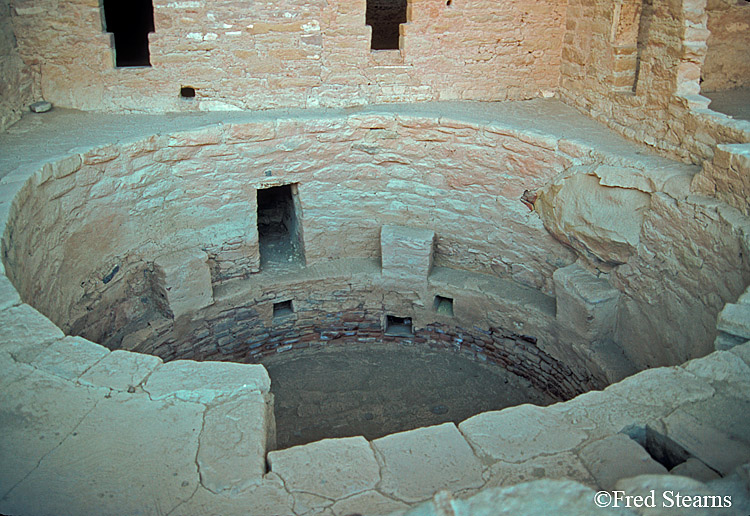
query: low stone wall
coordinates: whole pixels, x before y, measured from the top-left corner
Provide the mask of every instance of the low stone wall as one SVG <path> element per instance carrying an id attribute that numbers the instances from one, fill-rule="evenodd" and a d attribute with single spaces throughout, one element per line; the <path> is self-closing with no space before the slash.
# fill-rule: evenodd
<path id="1" fill-rule="evenodd" d="M 190 322 L 152 321 L 119 342 L 104 342 L 106 346 L 155 355 L 166 361 L 184 359 L 255 363 L 270 355 L 310 348 L 372 342 L 389 342 L 446 349 L 496 364 L 528 380 L 539 390 L 563 401 L 593 388 L 602 388 L 608 383 L 601 366 L 580 352 L 557 331 L 552 300 L 541 297 L 537 306 L 518 307 L 517 300 L 493 295 L 491 291 L 468 293 L 459 281 L 449 286 L 431 286 L 430 290 L 452 296 L 456 316 L 437 315 L 430 302 L 435 295 L 421 295 L 404 289 L 400 292 L 391 292 L 382 284 L 377 268 L 372 275 L 359 274 L 359 278 L 324 277 L 319 273 L 298 272 L 296 282 L 280 281 L 277 285 L 272 274 L 241 287 L 234 285 L 232 297 L 216 300 L 214 305 L 192 314 Z M 413 335 L 402 336 L 389 335 L 384 326 L 387 313 L 413 320 Z M 274 302 L 292 300 L 294 313 L 275 318 L 269 315 Z M 526 335 L 488 324 L 487 320 L 501 321 L 502 311 L 513 315 L 505 315 L 506 328 L 522 325 Z M 257 289 L 260 284 L 265 292 L 250 304 L 246 301 Z M 339 264 L 335 267 L 340 273 L 349 269 L 350 264 Z M 478 312 L 473 318 L 468 312 Z"/>

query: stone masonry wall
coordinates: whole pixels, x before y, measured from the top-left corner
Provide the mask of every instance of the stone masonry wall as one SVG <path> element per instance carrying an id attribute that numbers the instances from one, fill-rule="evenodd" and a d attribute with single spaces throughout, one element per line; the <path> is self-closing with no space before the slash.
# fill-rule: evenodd
<path id="1" fill-rule="evenodd" d="M 711 158 L 717 144 L 750 142 L 750 123 L 732 120 L 708 110 L 709 100 L 699 95 L 701 71 L 706 53 L 709 31 L 707 27 L 706 0 L 655 0 L 644 2 L 639 16 L 625 18 L 632 21 L 630 30 L 620 25 L 623 11 L 628 15 L 637 11 L 636 0 L 613 2 L 609 0 L 571 0 L 568 5 L 567 30 L 564 38 L 561 71 L 560 96 L 565 102 L 578 108 L 632 140 L 646 143 L 668 155 L 696 163 Z"/>
<path id="2" fill-rule="evenodd" d="M 0 132 L 20 118 L 20 113 L 35 97 L 34 83 L 30 69 L 26 66 L 19 55 L 11 19 L 10 0 L 0 0 Z"/>
<path id="3" fill-rule="evenodd" d="M 125 111 L 170 111 L 291 107 L 348 106 L 382 102 L 467 99 L 482 100 L 522 99 L 552 95 L 558 84 L 561 40 L 565 21 L 565 0 L 481 2 L 433 0 L 414 0 L 409 3 L 408 22 L 401 27 L 401 52 L 370 52 L 370 29 L 365 23 L 366 0 L 256 2 L 252 3 L 211 2 L 204 0 L 176 2 L 154 0 L 155 33 L 149 34 L 152 68 L 114 68 L 112 35 L 103 32 L 100 2 L 89 0 L 41 1 L 13 0 L 13 21 L 24 62 L 40 69 L 43 96 L 57 105 L 82 109 Z M 195 87 L 196 97 L 189 100 L 179 98 L 181 86 Z"/>
<path id="4" fill-rule="evenodd" d="M 4 243 L 4 259 L 21 292 L 64 329 L 93 309 L 86 300 L 98 298 L 94 290 L 106 288 L 102 280 L 118 265 L 124 278 L 132 274 L 128 264 L 150 264 L 162 254 L 185 249 L 201 249 L 208 254 L 215 284 L 259 271 L 256 189 L 281 184 L 298 183 L 306 263 L 311 264 L 344 257 L 379 257 L 379 229 L 390 222 L 437 229 L 436 265 L 500 275 L 551 293 L 553 270 L 573 262 L 573 253 L 547 234 L 540 220 L 518 200 L 525 189 L 534 190 L 576 158 L 557 151 L 543 138 L 520 137 L 512 131 L 453 121 L 384 115 L 369 115 L 317 120 L 294 119 L 210 127 L 194 132 L 151 137 L 131 144 L 106 146 L 47 165 L 18 193 Z"/>
<path id="5" fill-rule="evenodd" d="M 466 354 L 477 360 L 495 363 L 528 380 L 538 389 L 560 399 L 567 399 L 588 390 L 606 385 L 603 374 L 568 342 L 560 341 L 555 324 L 554 309 L 543 295 L 535 304 L 528 299 L 522 308 L 518 299 L 493 297 L 492 291 L 469 293 L 461 282 L 451 285 L 432 282 L 428 294 L 405 285 L 398 290 L 383 283 L 377 267 L 371 269 L 352 265 L 352 270 L 361 270 L 353 278 L 345 262 L 334 267 L 338 274 L 330 277 L 314 269 L 310 272 L 301 271 L 293 277 L 270 273 L 262 275 L 244 286 L 233 285 L 231 296 L 217 300 L 216 304 L 195 313 L 190 322 L 168 322 L 150 325 L 121 341 L 102 342 L 107 346 L 156 355 L 165 360 L 214 360 L 255 363 L 270 355 L 308 348 L 354 343 L 383 342 L 404 345 L 428 346 Z M 385 314 L 407 317 L 413 321 L 414 336 L 390 336 L 385 331 Z M 435 291 L 454 299 L 455 315 L 439 315 L 431 304 Z M 277 316 L 272 315 L 273 303 L 292 300 L 294 313 Z"/>
<path id="6" fill-rule="evenodd" d="M 729 89 L 750 85 L 750 63 L 747 58 L 745 50 L 750 46 L 750 4 L 743 1 L 739 2 L 732 0 L 708 0 L 707 5 L 708 18 L 707 25 L 711 33 L 707 41 L 708 47 L 701 75 L 701 90 L 709 92 Z"/>

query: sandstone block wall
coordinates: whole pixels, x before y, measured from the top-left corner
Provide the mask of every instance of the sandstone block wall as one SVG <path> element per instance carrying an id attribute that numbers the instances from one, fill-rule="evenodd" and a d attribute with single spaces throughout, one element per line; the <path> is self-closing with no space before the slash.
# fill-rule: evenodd
<path id="1" fill-rule="evenodd" d="M 100 110 L 176 111 L 226 109 L 266 109 L 274 107 L 348 106 L 379 102 L 470 99 L 481 100 L 523 99 L 552 94 L 557 86 L 565 11 L 564 0 L 482 2 L 431 0 L 410 0 L 407 23 L 401 26 L 401 51 L 370 52 L 371 30 L 365 23 L 366 0 L 336 0 L 328 3 L 291 0 L 269 3 L 219 3 L 203 0 L 184 2 L 154 1 L 155 32 L 149 35 L 152 68 L 114 68 L 112 35 L 103 31 L 100 3 L 88 0 L 68 0 L 61 2 L 33 2 L 13 0 L 13 24 L 24 62 L 39 69 L 43 97 L 61 106 Z M 180 98 L 180 87 L 194 87 L 196 96 L 188 100 Z"/>
<path id="2" fill-rule="evenodd" d="M 706 4 L 707 16 L 707 28 L 711 33 L 707 41 L 707 52 L 701 74 L 701 90 L 707 92 L 725 90 L 750 85 L 750 64 L 744 51 L 750 44 L 750 5 L 743 1 L 739 2 L 731 0 L 708 0 Z"/>
<path id="3" fill-rule="evenodd" d="M 710 33 L 707 24 L 707 13 L 705 0 L 660 0 L 613 2 L 606 0 L 572 0 L 568 3 L 567 26 L 563 47 L 559 95 L 565 102 L 578 108 L 632 140 L 645 143 L 671 156 L 699 163 L 706 158 L 710 159 L 717 144 L 747 142 L 750 138 L 750 124 L 745 121 L 732 120 L 708 110 L 709 100 L 700 96 L 700 80 Z M 717 21 L 714 32 L 721 35 L 735 30 L 733 25 Z M 747 11 L 748 6 L 736 7 Z M 640 14 L 636 4 L 641 4 Z"/>
<path id="4" fill-rule="evenodd" d="M 35 80 L 30 68 L 26 65 L 19 54 L 12 24 L 10 0 L 1 0 L 0 5 L 0 132 L 19 119 L 21 112 L 38 96 L 38 88 L 35 88 Z"/>

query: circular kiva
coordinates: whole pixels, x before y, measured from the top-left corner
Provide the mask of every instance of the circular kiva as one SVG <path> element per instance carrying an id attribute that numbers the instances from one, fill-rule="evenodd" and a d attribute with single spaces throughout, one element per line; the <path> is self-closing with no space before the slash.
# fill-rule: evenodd
<path id="1" fill-rule="evenodd" d="M 231 122 L 153 136 L 145 125 L 141 137 L 80 151 L 39 166 L 13 195 L 2 239 L 2 352 L 4 411 L 15 418 L 2 445 L 15 448 L 5 473 L 3 511 L 53 512 L 63 497 L 73 513 L 130 513 L 146 503 L 172 514 L 233 513 L 252 506 L 256 514 L 354 512 L 401 510 L 447 489 L 459 495 L 538 477 L 571 479 L 592 487 L 606 487 L 603 449 L 616 461 L 629 456 L 654 474 L 671 470 L 657 459 L 669 442 L 694 442 L 683 435 L 690 420 L 716 439 L 734 440 L 735 425 L 732 388 L 747 385 L 748 351 L 740 332 L 719 334 L 726 351 L 713 352 L 717 315 L 742 294 L 748 282 L 747 219 L 723 204 L 687 195 L 697 168 L 649 154 L 569 110 L 577 124 L 561 124 L 546 110 L 562 110 L 558 104 L 534 102 L 534 118 L 519 106 L 514 123 L 505 122 L 488 107 L 452 108 L 409 114 L 381 108 L 310 116 L 237 114 Z M 254 362 L 294 350 L 377 340 L 448 349 L 503 366 L 562 403 L 545 408 L 525 405 L 368 441 L 361 437 L 330 439 L 274 452 L 273 402 L 267 372 Z M 673 468 L 692 459 L 725 476 L 748 457 L 740 444 L 735 458 L 717 457 L 695 444 Z M 48 496 L 28 498 L 44 486 Z"/>

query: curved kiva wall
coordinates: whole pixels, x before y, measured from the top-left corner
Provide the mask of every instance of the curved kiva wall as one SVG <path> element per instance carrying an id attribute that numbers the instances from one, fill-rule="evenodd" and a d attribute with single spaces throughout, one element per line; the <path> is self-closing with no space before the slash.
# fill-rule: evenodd
<path id="1" fill-rule="evenodd" d="M 256 188 L 295 183 L 307 266 L 355 258 L 374 260 L 381 257 L 381 227 L 394 224 L 435 231 L 434 269 L 485 275 L 488 293 L 507 280 L 528 294 L 546 319 L 556 286 L 571 290 L 592 307 L 598 303 L 587 290 L 602 288 L 620 297 L 600 318 L 609 321 L 605 327 L 571 323 L 573 335 L 564 335 L 525 313 L 463 309 L 456 326 L 490 328 L 540 338 L 547 347 L 561 339 L 565 346 L 585 349 L 592 341 L 615 342 L 638 368 L 675 363 L 710 352 L 714 341 L 716 313 L 740 294 L 749 280 L 744 235 L 736 229 L 731 208 L 686 197 L 695 169 L 655 157 L 599 149 L 549 133 L 443 118 L 372 113 L 316 119 L 280 119 L 212 126 L 200 130 L 146 138 L 133 143 L 105 146 L 46 165 L 17 194 L 6 229 L 3 250 L 7 273 L 21 294 L 64 330 L 119 348 L 125 335 L 144 329 L 156 312 L 168 319 L 212 303 L 170 311 L 158 277 L 176 256 L 183 263 L 202 263 L 213 287 L 208 295 L 221 299 L 221 286 L 231 279 L 246 278 L 259 271 Z M 431 290 L 411 287 L 410 278 L 387 288 L 412 297 L 395 304 L 421 327 L 436 321 L 418 314 L 438 291 L 424 278 Z M 585 276 L 552 274 L 577 260 L 599 283 L 584 286 Z M 535 199 L 537 211 L 530 211 L 520 198 Z M 264 296 L 251 293 L 257 303 Z"/>
<path id="2" fill-rule="evenodd" d="M 327 440 L 275 452 L 267 373 L 258 365 L 171 360 L 104 347 L 64 333 L 23 301 L 32 302 L 67 331 L 75 324 L 128 347 L 150 346 L 180 353 L 173 345 L 200 337 L 199 319 L 215 317 L 209 332 L 248 317 L 286 330 L 301 326 L 314 301 L 341 305 L 341 323 L 371 324 L 384 313 L 414 317 L 416 332 L 445 330 L 453 347 L 460 327 L 485 356 L 511 351 L 510 365 L 540 357 L 537 371 L 552 371 L 564 357 L 571 388 L 594 386 L 578 374 L 582 365 L 605 370 L 612 347 L 591 344 L 597 338 L 614 339 L 640 368 L 710 352 L 720 308 L 725 324 L 748 280 L 746 219 L 722 202 L 687 195 L 694 168 L 650 156 L 583 119 L 564 118 L 565 137 L 544 105 L 532 103 L 538 127 L 520 129 L 517 122 L 476 123 L 465 105 L 460 116 L 407 116 L 373 112 L 315 118 L 259 118 L 91 149 L 45 164 L 25 182 L 20 168 L 1 193 L 12 192 L 2 246 L 4 270 L 15 286 L 0 275 L 0 386 L 4 393 L 0 451 L 5 458 L 0 509 L 8 513 L 52 514 L 193 513 L 248 514 L 374 514 L 405 509 L 445 489 L 464 497 L 485 489 L 472 503 L 520 495 L 519 514 L 539 488 L 576 514 L 591 506 L 593 491 L 575 484 L 550 484 L 493 490 L 540 476 L 572 479 L 599 489 L 613 489 L 612 471 L 667 473 L 634 441 L 653 434 L 686 446 L 686 458 L 724 476 L 750 457 L 746 421 L 748 344 L 679 365 L 644 371 L 605 389 L 545 408 L 526 405 L 476 416 L 456 426 L 451 423 L 392 435 L 369 442 L 360 437 Z M 279 183 L 297 183 L 307 268 L 260 271 L 254 217 L 255 187 Z M 414 276 L 391 276 L 388 230 L 418 236 L 435 231 L 434 266 L 417 284 Z M 675 478 L 617 484 L 631 494 L 666 485 L 714 493 L 707 484 Z M 299 302 L 294 316 L 274 324 L 271 304 L 291 298 Z M 454 296 L 454 320 L 429 308 L 434 295 Z M 137 325 L 149 311 L 166 321 L 164 334 Z M 175 294 L 197 284 L 199 305 L 185 306 Z M 169 274 L 173 263 L 189 264 L 193 282 Z M 721 326 L 742 338 L 742 323 Z M 217 350 L 223 336 L 214 334 L 207 341 Z M 380 302 L 357 300 L 373 291 Z M 117 336 L 106 327 L 134 329 Z M 444 508 L 448 495 L 439 495 L 434 504 Z M 732 448 L 732 457 L 714 451 Z"/>

